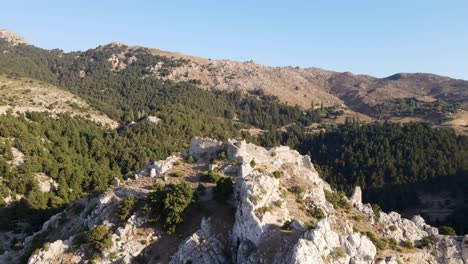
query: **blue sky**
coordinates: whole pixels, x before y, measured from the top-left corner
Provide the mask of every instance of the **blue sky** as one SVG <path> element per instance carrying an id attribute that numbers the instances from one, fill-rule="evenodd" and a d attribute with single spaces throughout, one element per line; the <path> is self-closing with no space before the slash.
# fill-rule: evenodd
<path id="1" fill-rule="evenodd" d="M 216 59 L 224 58 L 243 61 L 253 59 L 258 63 L 276 66 L 320 67 L 326 69 L 383 77 L 399 72 L 427 72 L 445 75 L 457 78 L 468 79 L 468 1 L 397 0 L 387 1 L 372 0 L 274 1 L 243 1 L 198 0 L 186 1 L 134 1 L 104 0 L 84 1 L 42 0 L 11 0 L 2 2 L 0 12 L 0 28 L 7 28 L 24 36 L 30 43 L 47 49 L 58 48 L 66 50 L 83 50 L 114 41 L 119 41 L 132 45 L 140 45 Z"/>

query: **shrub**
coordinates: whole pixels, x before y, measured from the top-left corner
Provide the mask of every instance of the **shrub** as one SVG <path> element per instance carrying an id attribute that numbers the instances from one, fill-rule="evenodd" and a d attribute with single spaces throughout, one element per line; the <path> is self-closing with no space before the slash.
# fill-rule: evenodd
<path id="1" fill-rule="evenodd" d="M 273 209 L 273 207 L 271 206 L 264 206 L 257 208 L 255 211 L 261 215 L 263 215 L 267 212 L 271 212 Z"/>
<path id="2" fill-rule="evenodd" d="M 182 163 L 178 160 L 174 162 L 173 164 L 174 166 L 178 166 Z"/>
<path id="3" fill-rule="evenodd" d="M 201 175 L 200 180 L 200 181 L 207 182 L 215 183 L 216 182 L 222 177 L 221 175 L 214 171 L 206 171 Z"/>
<path id="4" fill-rule="evenodd" d="M 98 225 L 92 229 L 88 238 L 89 244 L 90 242 L 93 246 L 95 250 L 103 251 L 112 247 L 113 245 L 112 239 L 112 235 L 106 226 L 102 225 Z"/>
<path id="5" fill-rule="evenodd" d="M 253 169 L 256 165 L 256 163 L 255 159 L 252 159 L 250 163 L 250 165 Z"/>
<path id="6" fill-rule="evenodd" d="M 402 244 L 403 247 L 410 249 L 414 248 L 413 242 L 410 240 L 405 240 L 407 241 L 403 241 Z"/>
<path id="7" fill-rule="evenodd" d="M 438 228 L 439 232 L 439 234 L 443 235 L 447 235 L 454 236 L 456 235 L 456 231 L 452 228 L 448 226 L 442 226 Z"/>
<path id="8" fill-rule="evenodd" d="M 422 238 L 420 242 L 421 242 L 421 246 L 424 247 L 428 247 L 435 244 L 435 239 L 430 236 L 426 236 Z"/>
<path id="9" fill-rule="evenodd" d="M 227 159 L 227 155 L 226 151 L 222 150 L 224 151 L 220 151 L 217 155 L 217 159 L 220 160 L 225 160 Z"/>
<path id="10" fill-rule="evenodd" d="M 346 253 L 344 248 L 342 247 L 337 247 L 335 248 L 334 248 L 330 254 L 334 259 L 337 259 L 346 257 Z"/>
<path id="11" fill-rule="evenodd" d="M 158 222 L 162 223 L 169 234 L 173 233 L 176 229 L 177 225 L 183 222 L 185 213 L 193 201 L 193 191 L 189 183 L 184 182 L 179 184 L 160 185 L 156 185 L 154 191 L 149 194 L 147 198 L 147 210 L 149 213 L 150 222 L 154 223 Z"/>
<path id="12" fill-rule="evenodd" d="M 76 249 L 80 247 L 82 245 L 86 243 L 87 243 L 88 239 L 86 232 L 82 232 L 77 234 L 73 237 L 72 243 L 72 247 Z"/>
<path id="13" fill-rule="evenodd" d="M 274 205 L 280 208 L 281 208 L 282 204 L 283 206 L 283 201 L 280 199 L 279 199 L 275 201 L 274 200 L 273 205 Z"/>
<path id="14" fill-rule="evenodd" d="M 351 217 L 355 220 L 355 221 L 360 222 L 363 220 L 363 216 L 359 215 L 355 215 Z"/>
<path id="15" fill-rule="evenodd" d="M 183 177 L 184 177 L 184 173 L 179 171 L 177 172 L 175 172 L 171 175 L 174 177 L 180 177 L 178 178 Z"/>
<path id="16" fill-rule="evenodd" d="M 318 220 L 325 218 L 325 214 L 322 208 L 317 207 L 309 210 L 309 214 L 313 217 Z"/>
<path id="17" fill-rule="evenodd" d="M 326 200 L 332 204 L 335 208 L 340 207 L 346 209 L 350 209 L 351 207 L 351 205 L 343 192 L 332 192 L 325 190 L 325 194 Z"/>
<path id="18" fill-rule="evenodd" d="M 377 204 L 371 204 L 372 209 L 374 213 L 376 219 L 374 219 L 378 222 L 380 219 L 381 207 Z"/>
<path id="19" fill-rule="evenodd" d="M 282 229 L 285 230 L 289 231 L 292 230 L 291 223 L 292 225 L 292 221 L 288 220 L 284 222 L 282 226 Z"/>
<path id="20" fill-rule="evenodd" d="M 187 162 L 190 163 L 195 163 L 196 161 L 196 159 L 191 155 L 189 155 L 186 159 Z"/>
<path id="21" fill-rule="evenodd" d="M 277 178 L 277 179 L 282 177 L 283 173 L 282 171 L 274 171 L 273 174 L 274 177 Z"/>
<path id="22" fill-rule="evenodd" d="M 134 196 L 133 195 L 129 195 L 120 203 L 118 207 L 117 216 L 120 220 L 125 221 L 129 218 L 134 209 L 136 202 L 136 200 Z"/>
<path id="23" fill-rule="evenodd" d="M 305 193 L 305 191 L 306 191 L 304 187 L 300 186 L 294 186 L 288 189 L 288 190 L 293 193 L 297 195 L 299 195 Z"/>
<path id="24" fill-rule="evenodd" d="M 393 250 L 397 250 L 398 248 L 398 243 L 396 239 L 394 238 L 390 238 L 389 241 L 390 248 Z"/>
<path id="25" fill-rule="evenodd" d="M 217 181 L 213 191 L 214 193 L 215 200 L 219 202 L 224 202 L 229 196 L 233 191 L 233 184 L 232 180 L 228 177 L 222 177 Z"/>
<path id="26" fill-rule="evenodd" d="M 44 245 L 44 251 L 48 252 L 47 251 L 49 250 L 50 246 L 50 242 L 46 242 Z"/>
<path id="27" fill-rule="evenodd" d="M 369 231 L 368 230 L 365 234 L 372 242 L 376 247 L 376 248 L 380 250 L 384 250 L 386 247 L 386 242 L 382 240 L 375 236 L 375 234 Z"/>
<path id="28" fill-rule="evenodd" d="M 396 231 L 397 229 L 398 228 L 394 225 L 393 225 L 388 228 L 392 231 Z"/>

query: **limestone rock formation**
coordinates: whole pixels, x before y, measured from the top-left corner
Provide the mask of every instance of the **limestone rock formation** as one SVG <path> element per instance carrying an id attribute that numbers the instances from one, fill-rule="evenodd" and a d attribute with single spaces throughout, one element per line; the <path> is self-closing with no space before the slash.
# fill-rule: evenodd
<path id="1" fill-rule="evenodd" d="M 184 224 L 184 229 L 191 230 L 186 237 L 168 235 L 157 227 L 149 223 L 144 212 L 136 210 L 127 221 L 117 220 L 115 213 L 121 200 L 129 195 L 133 195 L 138 199 L 145 199 L 153 184 L 161 179 L 149 177 L 141 177 L 124 181 L 95 198 L 85 198 L 77 201 L 62 213 L 58 214 L 45 223 L 42 230 L 23 240 L 26 249 L 41 232 L 47 232 L 49 242 L 29 258 L 29 263 L 85 262 L 89 260 L 91 249 L 89 244 L 71 246 L 80 233 L 99 225 L 104 225 L 111 231 L 113 246 L 100 254 L 97 263 L 130 263 L 137 258 L 148 262 L 155 261 L 154 254 L 168 253 L 167 262 L 174 263 L 322 263 L 345 264 L 378 264 L 415 263 L 467 264 L 468 258 L 468 236 L 446 236 L 438 234 L 437 229 L 426 224 L 423 218 L 416 216 L 409 220 L 394 212 L 384 213 L 377 217 L 369 204 L 363 204 L 359 187 L 349 200 L 343 196 L 340 204 L 330 199 L 330 195 L 338 196 L 325 181 L 320 178 L 309 158 L 286 147 L 267 149 L 237 140 L 219 141 L 195 137 L 187 154 L 198 159 L 198 164 L 181 164 L 187 172 L 203 166 L 209 167 L 205 160 L 216 158 L 218 153 L 225 150 L 228 159 L 216 163 L 217 167 L 213 169 L 220 173 L 230 171 L 222 177 L 231 177 L 235 184 L 233 197 L 221 204 L 211 200 L 211 189 L 206 189 L 207 194 L 200 194 L 200 202 L 207 205 L 213 213 L 206 217 L 204 210 L 197 211 L 198 218 L 191 217 Z M 24 250 L 4 252 L 0 257 L 0 263 L 17 263 Z M 164 169 L 180 157 L 174 157 L 155 163 L 160 165 L 159 177 L 171 172 Z M 198 171 L 185 180 L 195 182 Z M 182 181 L 180 177 L 171 177 L 166 181 Z M 161 247 L 169 252 L 157 252 Z M 193 189 L 199 184 L 192 184 Z"/>
<path id="2" fill-rule="evenodd" d="M 13 32 L 5 29 L 1 29 L 0 32 L 0 39 L 3 39 L 10 43 L 11 45 L 15 46 L 20 44 L 29 45 L 29 44 L 24 38 Z"/>

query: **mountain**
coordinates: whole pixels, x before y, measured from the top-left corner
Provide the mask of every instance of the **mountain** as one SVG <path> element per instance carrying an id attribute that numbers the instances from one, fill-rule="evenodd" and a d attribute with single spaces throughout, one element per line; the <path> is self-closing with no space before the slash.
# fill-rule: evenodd
<path id="1" fill-rule="evenodd" d="M 426 224 L 420 216 L 408 220 L 394 212 L 386 213 L 380 211 L 377 207 L 362 203 L 359 187 L 350 199 L 332 190 L 328 184 L 320 178 L 309 158 L 285 147 L 266 149 L 241 141 L 231 140 L 224 142 L 208 139 L 194 138 L 187 154 L 199 161 L 195 164 L 176 156 L 152 164 L 125 182 L 116 181 L 115 186 L 98 197 L 79 200 L 49 220 L 41 230 L 25 241 L 25 249 L 8 252 L 0 256 L 0 261 L 14 261 L 25 251 L 33 249 L 31 245 L 51 241 L 33 252 L 27 263 L 84 263 L 91 260 L 95 263 L 320 263 L 374 263 L 385 264 L 408 263 L 466 263 L 468 256 L 467 237 L 448 235 L 444 229 L 439 230 Z M 212 183 L 209 177 L 219 177 L 223 183 Z M 213 171 L 202 173 L 210 167 L 217 168 Z M 151 185 L 158 186 L 151 192 Z M 186 217 L 179 217 L 185 210 Z M 174 221 L 179 224 L 173 230 Z M 233 187 L 231 179 L 237 182 Z"/>
<path id="2" fill-rule="evenodd" d="M 417 74 L 400 74 L 383 79 L 324 70 L 261 66 L 254 63 L 207 59 L 142 47 L 131 47 L 117 42 L 84 51 L 66 52 L 58 49 L 47 50 L 14 41 L 11 33 L 0 39 L 0 110 L 0 157 L 0 263 L 93 262 L 130 261 L 137 263 L 174 261 L 184 263 L 206 258 L 205 262 L 270 262 L 277 252 L 279 261 L 320 262 L 316 251 L 323 251 L 327 262 L 381 263 L 414 262 L 423 259 L 428 262 L 461 263 L 463 239 L 454 233 L 465 234 L 468 229 L 467 215 L 468 138 L 464 136 L 465 82 L 435 75 Z M 353 208 L 347 203 L 356 186 L 362 187 L 362 201 Z M 440 235 L 420 218 L 407 219 L 419 214 L 450 237 Z M 401 212 L 386 214 L 380 210 Z M 314 239 L 325 236 L 325 242 Z M 449 124 L 458 130 L 446 129 Z"/>
<path id="3" fill-rule="evenodd" d="M 127 46 L 121 43 L 116 42 L 84 52 L 67 53 L 51 51 L 44 56 L 60 56 L 53 61 L 65 59 L 79 69 L 74 69 L 75 73 L 86 80 L 90 65 L 83 65 L 83 56 L 94 54 L 95 58 L 88 58 L 86 64 L 93 63 L 92 59 L 97 59 L 111 68 L 114 73 L 122 73 L 131 65 L 139 64 L 145 67 L 145 75 L 178 82 L 191 82 L 204 89 L 214 90 L 250 92 L 259 91 L 278 97 L 281 102 L 307 109 L 311 107 L 330 106 L 341 108 L 344 114 L 332 122 L 344 123 L 346 117 L 357 118 L 364 121 L 385 119 L 398 122 L 419 121 L 429 121 L 442 127 L 451 127 L 460 133 L 467 133 L 467 119 L 468 81 L 430 74 L 418 73 L 400 73 L 384 78 L 376 78 L 365 75 L 355 75 L 348 72 L 342 73 L 315 68 L 283 67 L 271 67 L 257 64 L 253 61 L 241 62 L 226 60 L 214 60 L 138 46 Z M 3 30 L 5 38 L 11 45 L 11 40 L 16 34 Z M 65 66 L 56 64 L 52 70 L 57 75 L 65 74 L 59 70 Z"/>

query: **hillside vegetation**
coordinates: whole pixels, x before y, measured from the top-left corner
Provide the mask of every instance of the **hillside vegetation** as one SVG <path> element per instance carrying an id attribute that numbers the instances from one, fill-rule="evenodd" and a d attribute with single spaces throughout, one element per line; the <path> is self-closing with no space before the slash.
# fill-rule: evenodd
<path id="1" fill-rule="evenodd" d="M 284 104 L 285 93 L 272 96 L 276 88 L 248 89 L 248 93 L 232 89 L 208 91 L 200 88 L 206 85 L 203 80 L 188 77 L 172 79 L 174 71 L 193 64 L 190 58 L 164 56 L 148 49 L 113 44 L 82 52 L 65 53 L 59 50 L 50 51 L 27 45 L 12 45 L 0 38 L 0 71 L 10 92 L 1 103 L 11 104 L 15 102 L 43 107 L 55 115 L 33 113 L 26 107 L 24 116 L 11 113 L 0 117 L 2 139 L 24 155 L 24 162 L 17 166 L 13 164 L 9 147 L 3 147 L 2 162 L 2 196 L 14 206 L 5 209 L 4 221 L 12 220 L 5 227 L 12 230 L 28 214 L 42 220 L 71 201 L 106 189 L 115 177 L 120 178 L 144 167 L 148 162 L 164 158 L 173 153 L 186 151 L 192 136 L 207 136 L 220 139 L 242 138 L 268 146 L 286 144 L 310 154 L 322 174 L 334 187 L 347 191 L 360 184 L 365 190 L 365 199 L 381 203 L 385 209 L 402 209 L 404 205 L 412 205 L 418 201 L 408 186 L 426 184 L 434 188 L 441 183 L 448 188 L 460 189 L 466 176 L 467 139 L 447 130 L 434 129 L 429 124 L 411 124 L 407 125 L 351 122 L 343 116 L 347 108 L 322 102 L 302 86 L 291 88 L 299 94 L 305 93 L 311 101 L 306 108 Z M 411 84 L 405 80 L 421 81 L 424 75 L 398 75 L 384 80 L 315 70 L 314 75 L 325 77 L 330 94 L 338 94 L 353 109 L 361 109 L 370 115 L 391 115 L 432 117 L 435 112 L 441 120 L 464 105 L 464 82 L 442 77 L 430 76 L 423 84 L 435 82 L 442 86 L 430 92 L 437 101 L 423 101 L 416 99 L 386 100 L 393 97 L 379 96 L 391 82 L 402 89 Z M 42 97 L 27 89 L 36 85 L 42 89 L 63 89 L 74 95 L 121 124 L 118 129 L 107 129 L 90 121 L 85 104 L 67 103 L 67 96 L 47 97 L 48 104 L 39 105 Z M 39 191 L 37 173 L 42 173 L 57 183 L 58 189 L 46 193 Z M 466 230 L 459 223 L 466 218 L 459 210 L 455 220 L 445 219 L 440 223 L 452 223 L 460 230 Z M 327 124 L 338 118 L 348 121 L 346 125 L 335 127 Z M 250 128 L 263 130 L 260 136 L 254 137 L 245 131 Z M 147 116 L 156 116 L 162 120 L 157 124 L 144 121 Z M 33 220 L 31 231 L 40 224 L 40 220 Z M 387 194 L 382 198 L 372 194 L 380 191 Z M 462 199 L 466 199 L 466 192 L 459 192 Z M 366 83 L 363 89 L 356 80 Z M 60 99 L 56 106 L 52 98 Z M 357 92 L 346 92 L 346 86 L 352 90 Z M 293 73 L 297 69 L 287 68 Z M 304 72 L 313 70 L 298 69 Z"/>

